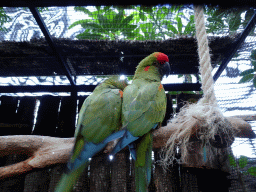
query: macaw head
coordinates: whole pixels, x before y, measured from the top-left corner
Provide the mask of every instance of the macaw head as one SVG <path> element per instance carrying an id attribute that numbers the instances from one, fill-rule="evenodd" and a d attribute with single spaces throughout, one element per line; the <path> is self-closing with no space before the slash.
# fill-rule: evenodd
<path id="1" fill-rule="evenodd" d="M 112 75 L 114 76 L 110 76 L 109 78 L 102 82 L 102 84 L 98 87 L 101 88 L 103 87 L 104 88 L 106 87 L 115 88 L 119 89 L 124 90 L 124 89 L 128 84 L 127 80 L 126 78 L 122 78 L 121 80 L 120 76 L 116 75 Z"/>
<path id="2" fill-rule="evenodd" d="M 167 55 L 163 53 L 159 52 L 154 52 L 142 60 L 137 67 L 137 69 L 135 73 L 135 78 L 138 78 L 138 76 L 146 76 L 151 75 L 152 77 L 155 75 L 159 76 L 160 80 L 162 79 L 164 75 L 167 75 L 167 77 L 170 73 L 170 68 L 169 59 Z"/>
<path id="3" fill-rule="evenodd" d="M 162 78 L 165 74 L 167 76 L 169 75 L 171 71 L 170 67 L 169 60 L 168 56 L 163 53 L 159 52 L 155 52 L 154 54 L 153 52 L 154 57 L 156 57 L 156 61 L 152 63 L 157 67 L 158 67 L 159 72 L 161 75 Z"/>

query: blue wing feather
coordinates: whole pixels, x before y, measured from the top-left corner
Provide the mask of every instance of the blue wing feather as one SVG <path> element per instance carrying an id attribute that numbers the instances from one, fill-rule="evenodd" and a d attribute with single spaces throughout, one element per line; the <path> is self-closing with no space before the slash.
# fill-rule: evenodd
<path id="1" fill-rule="evenodd" d="M 107 144 L 109 142 L 122 137 L 125 133 L 125 130 L 121 130 L 117 132 L 112 134 L 102 141 L 101 143 L 95 144 L 93 142 L 89 142 L 84 145 L 82 150 L 80 153 L 73 162 L 69 161 L 67 165 L 69 171 L 73 171 L 77 169 L 87 163 L 89 159 L 90 158 L 94 155 L 102 150 Z"/>

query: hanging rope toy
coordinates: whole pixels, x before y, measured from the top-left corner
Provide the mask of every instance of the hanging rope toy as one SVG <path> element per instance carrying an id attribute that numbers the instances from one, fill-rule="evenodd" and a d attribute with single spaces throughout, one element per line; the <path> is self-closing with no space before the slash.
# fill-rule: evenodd
<path id="1" fill-rule="evenodd" d="M 203 8 L 202 6 L 194 6 L 195 17 L 196 35 L 198 46 L 199 63 L 200 65 L 199 70 L 201 74 L 202 83 L 203 97 L 195 104 L 186 104 L 176 116 L 171 120 L 172 124 L 179 124 L 179 126 L 167 141 L 166 145 L 163 149 L 163 154 L 161 161 L 165 166 L 172 164 L 174 159 L 175 159 L 176 147 L 179 147 L 181 154 L 180 163 L 190 166 L 202 166 L 209 165 L 213 159 L 215 155 L 221 151 L 218 148 L 228 147 L 234 141 L 234 134 L 231 123 L 226 120 L 218 107 L 214 91 L 214 83 L 212 75 L 212 69 L 207 36 L 205 28 Z M 191 161 L 191 153 L 194 153 L 196 150 L 201 158 Z M 214 153 L 208 153 L 209 146 L 214 146 Z M 195 137 L 197 142 L 201 143 L 199 146 L 194 143 Z"/>

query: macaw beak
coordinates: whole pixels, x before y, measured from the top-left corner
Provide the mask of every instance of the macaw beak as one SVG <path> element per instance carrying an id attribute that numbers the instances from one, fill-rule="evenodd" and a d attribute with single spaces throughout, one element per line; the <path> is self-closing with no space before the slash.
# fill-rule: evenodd
<path id="1" fill-rule="evenodd" d="M 170 74 L 171 70 L 171 68 L 169 62 L 165 62 L 160 68 L 160 73 L 162 77 L 166 75 L 167 76 Z"/>

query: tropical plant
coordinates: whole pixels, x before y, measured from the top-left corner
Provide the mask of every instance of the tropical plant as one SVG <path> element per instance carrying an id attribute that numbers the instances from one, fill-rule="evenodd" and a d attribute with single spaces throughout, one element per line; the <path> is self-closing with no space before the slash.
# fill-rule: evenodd
<path id="1" fill-rule="evenodd" d="M 237 167 L 235 168 L 241 169 L 245 168 L 248 164 L 248 158 L 245 156 L 240 156 L 239 160 L 238 158 L 238 164 L 235 158 L 233 157 L 235 156 L 229 155 L 229 162 L 232 167 Z M 241 172 L 240 170 L 240 173 L 246 174 L 244 175 L 248 174 L 256 177 L 256 167 L 254 166 L 249 168 L 247 169 L 249 170 Z"/>
<path id="2" fill-rule="evenodd" d="M 3 26 L 4 24 L 11 21 L 11 19 L 6 13 L 3 7 L 0 7 L 0 31 L 2 31 L 6 32 L 8 30 L 4 27 Z"/>
<path id="3" fill-rule="evenodd" d="M 225 32 L 229 33 L 231 35 L 235 34 L 239 28 L 245 28 L 255 11 L 251 8 L 240 7 L 232 8 L 224 8 L 216 6 L 215 7 L 207 6 L 205 8 L 205 12 L 207 16 L 207 21 L 206 25 L 208 34 L 209 33 L 214 33 L 219 34 Z M 246 18 L 242 19 L 242 14 L 245 13 L 245 17 Z M 253 29 L 250 35 L 254 35 Z"/>
<path id="4" fill-rule="evenodd" d="M 191 9 L 191 7 L 180 6 L 176 6 L 128 6 L 124 7 L 112 6 L 100 6 L 96 7 L 96 11 L 92 11 L 85 7 L 75 7 L 75 11 L 80 11 L 84 13 L 88 16 L 88 19 L 83 19 L 75 22 L 69 27 L 71 28 L 77 25 L 80 25 L 86 30 L 77 36 L 78 39 L 115 39 L 120 38 L 134 40 L 159 40 L 177 36 L 178 35 L 188 35 L 192 36 L 195 34 L 194 17 L 193 13 L 187 19 L 182 10 L 186 8 Z M 236 8 L 224 9 L 220 7 L 215 7 L 205 6 L 205 11 L 207 20 L 206 25 L 208 33 L 219 34 L 227 33 L 234 34 L 240 29 L 245 28 L 254 12 L 253 8 Z M 246 13 L 244 19 L 242 19 L 242 14 Z M 254 35 L 253 31 L 250 35 Z"/>
<path id="5" fill-rule="evenodd" d="M 242 77 L 239 82 L 240 83 L 250 82 L 252 81 L 255 88 L 256 86 L 256 49 L 255 49 L 251 51 L 251 57 L 250 55 L 251 61 L 252 69 L 250 69 L 243 71 L 240 75 L 241 77 L 242 75 Z"/>
<path id="6" fill-rule="evenodd" d="M 81 12 L 85 13 L 88 19 L 83 19 L 75 22 L 68 28 L 72 28 L 79 25 L 86 30 L 77 36 L 78 39 L 109 39 L 111 40 L 116 39 L 120 36 L 125 39 L 136 40 L 155 40 L 166 39 L 166 37 L 173 37 L 177 35 L 193 35 L 194 31 L 194 17 L 195 16 L 191 15 L 188 22 L 186 26 L 183 26 L 182 20 L 180 16 L 185 16 L 180 10 L 182 6 L 173 6 L 169 7 L 163 6 L 162 7 L 156 6 L 131 6 L 127 7 L 107 6 L 98 6 L 94 12 L 85 7 L 75 7 L 74 9 Z M 170 18 L 174 17 L 174 20 L 170 19 Z"/>
<path id="7" fill-rule="evenodd" d="M 168 37 L 173 37 L 177 35 L 183 35 L 190 34 L 194 31 L 193 29 L 194 23 L 193 16 L 190 17 L 190 20 L 186 26 L 184 30 L 183 31 L 184 26 L 183 26 L 181 17 L 179 16 L 184 15 L 181 11 L 180 12 L 182 6 L 176 6 L 166 7 L 167 6 L 158 7 L 160 6 L 152 7 L 139 6 L 138 8 L 137 6 L 137 12 L 134 12 L 137 17 L 137 22 L 139 22 L 138 17 L 142 22 L 138 25 L 140 26 L 136 29 L 137 35 L 138 35 L 136 39 L 141 40 L 152 40 L 165 39 Z M 173 18 L 174 16 L 174 19 L 170 19 Z"/>
<path id="8" fill-rule="evenodd" d="M 126 36 L 128 37 L 130 33 L 131 32 L 138 26 L 131 23 L 133 19 L 133 14 L 127 16 L 126 17 L 125 12 L 123 7 L 115 7 L 116 11 L 111 8 L 111 6 L 96 6 L 96 11 L 91 11 L 88 9 L 84 7 L 79 6 L 74 8 L 77 12 L 78 11 L 82 12 L 88 15 L 89 19 L 83 19 L 75 22 L 69 26 L 69 29 L 74 27 L 78 25 L 80 25 L 86 30 L 77 36 L 78 39 L 112 39 L 110 40 L 116 39 L 121 35 Z"/>
<path id="9" fill-rule="evenodd" d="M 229 160 L 229 163 L 231 167 L 235 168 L 236 171 L 238 176 L 238 179 L 237 179 L 240 183 L 243 189 L 243 191 L 248 191 L 245 184 L 243 177 L 245 175 L 250 175 L 256 177 L 256 167 L 251 167 L 244 171 L 240 170 L 244 168 L 248 165 L 248 158 L 245 156 L 240 156 L 240 157 L 237 161 L 232 154 L 228 156 Z"/>

